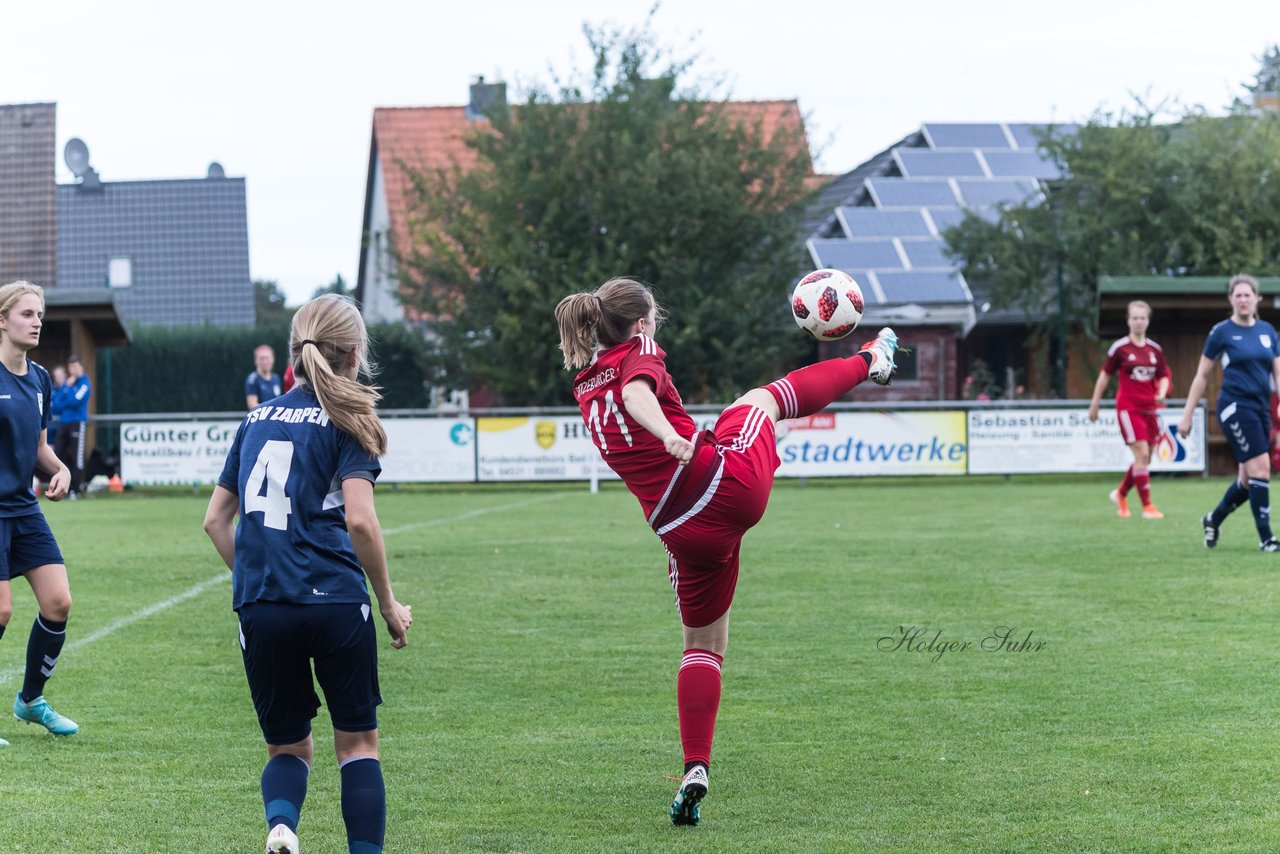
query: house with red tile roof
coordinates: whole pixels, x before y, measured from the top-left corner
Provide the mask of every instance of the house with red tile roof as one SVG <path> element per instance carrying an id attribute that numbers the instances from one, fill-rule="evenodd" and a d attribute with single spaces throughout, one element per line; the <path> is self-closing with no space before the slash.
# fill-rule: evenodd
<path id="1" fill-rule="evenodd" d="M 466 135 L 486 121 L 484 114 L 490 104 L 507 100 L 505 83 L 485 83 L 482 78 L 470 86 L 470 100 L 466 105 L 426 107 L 379 107 L 374 112 L 362 229 L 361 251 L 355 293 L 368 322 L 384 322 L 415 318 L 414 312 L 400 304 L 395 256 L 410 251 L 409 204 L 412 185 L 406 170 L 427 171 L 457 165 L 466 170 L 475 165 L 476 153 L 465 144 Z M 765 140 L 782 128 L 795 131 L 805 140 L 803 116 L 795 99 L 766 101 L 732 101 L 723 105 L 731 117 L 744 122 L 758 122 Z M 812 180 L 818 185 L 826 178 L 814 175 Z"/>

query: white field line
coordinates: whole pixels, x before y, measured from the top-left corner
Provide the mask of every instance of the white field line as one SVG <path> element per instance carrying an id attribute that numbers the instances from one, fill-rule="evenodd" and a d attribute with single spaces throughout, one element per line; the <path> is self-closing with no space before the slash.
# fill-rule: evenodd
<path id="1" fill-rule="evenodd" d="M 133 623 L 166 610 L 193 598 L 216 586 L 231 580 L 231 573 L 223 571 L 177 595 L 139 610 L 129 615 L 118 619 L 90 634 L 67 643 L 63 649 L 63 653 L 85 646 L 109 636 Z M 456 522 L 488 514 L 521 508 L 545 500 L 551 500 L 567 493 L 550 493 L 523 501 L 487 508 L 480 508 L 450 517 L 438 518 L 384 530 L 384 536 L 390 536 L 420 528 Z M 0 681 L 5 681 L 24 674 L 25 665 L 0 672 Z"/>

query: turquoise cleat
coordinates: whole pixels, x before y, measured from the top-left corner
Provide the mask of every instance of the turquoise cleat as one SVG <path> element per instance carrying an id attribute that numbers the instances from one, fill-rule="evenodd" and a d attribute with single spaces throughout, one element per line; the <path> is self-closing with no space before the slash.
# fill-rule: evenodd
<path id="1" fill-rule="evenodd" d="M 79 727 L 75 722 L 57 713 L 41 695 L 29 703 L 23 703 L 20 692 L 15 698 L 13 709 L 14 715 L 18 720 L 43 726 L 52 734 L 62 736 L 70 735 L 78 732 Z"/>

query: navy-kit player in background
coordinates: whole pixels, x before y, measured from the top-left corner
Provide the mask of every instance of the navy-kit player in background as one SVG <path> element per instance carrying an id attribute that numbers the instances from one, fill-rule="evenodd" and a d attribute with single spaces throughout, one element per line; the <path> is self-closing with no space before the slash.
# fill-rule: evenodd
<path id="1" fill-rule="evenodd" d="M 52 391 L 50 375 L 26 355 L 38 345 L 44 317 L 43 289 L 27 282 L 16 282 L 0 287 L 0 537 L 0 638 L 14 610 L 10 580 L 21 575 L 29 584 L 39 607 L 28 640 L 24 681 L 14 701 L 13 713 L 20 720 L 41 725 L 57 736 L 78 732 L 77 724 L 53 711 L 42 692 L 58 661 L 65 639 L 71 600 L 67 572 L 62 556 L 33 492 L 33 478 L 38 468 L 51 475 L 45 495 L 55 501 L 68 494 L 70 475 L 46 441 Z"/>
<path id="2" fill-rule="evenodd" d="M 248 681 L 269 758 L 260 778 L 268 832 L 267 851 L 297 854 L 297 829 L 313 755 L 311 723 L 320 704 L 312 682 L 312 663 L 333 723 L 335 749 L 341 772 L 341 806 L 351 854 L 373 854 L 382 850 L 386 813 L 385 791 L 379 758 L 376 708 L 381 702 L 378 680 L 376 632 L 365 578 L 373 589 L 395 649 L 404 647 L 412 620 L 410 608 L 397 602 L 392 592 L 383 540 L 373 501 L 374 482 L 381 470 L 378 457 L 386 451 L 386 434 L 374 410 L 379 393 L 356 378 L 369 372 L 367 332 L 357 307 L 349 298 L 328 294 L 300 307 L 292 320 L 290 350 L 299 384 L 290 392 L 252 409 L 240 426 L 209 505 L 203 526 L 233 574 L 233 606 L 239 617 L 239 638 Z"/>
<path id="3" fill-rule="evenodd" d="M 244 388 L 247 409 L 251 409 L 282 394 L 284 386 L 279 375 L 273 372 L 275 357 L 274 352 L 269 345 L 263 344 L 254 349 L 255 370 L 246 377 Z"/>
<path id="4" fill-rule="evenodd" d="M 1189 390 L 1178 433 L 1184 438 L 1190 434 L 1193 414 L 1217 360 L 1223 365 L 1222 382 L 1217 401 L 1217 417 L 1238 464 L 1237 478 L 1229 486 L 1217 507 L 1202 518 L 1205 546 L 1215 548 L 1224 519 L 1247 501 L 1251 506 L 1262 552 L 1280 552 L 1280 541 L 1273 536 L 1270 520 L 1269 484 L 1270 400 L 1273 388 L 1280 388 L 1280 343 L 1275 326 L 1257 317 L 1259 294 L 1257 279 L 1239 274 L 1229 281 L 1229 297 L 1233 310 L 1232 317 L 1215 325 L 1209 334 Z"/>

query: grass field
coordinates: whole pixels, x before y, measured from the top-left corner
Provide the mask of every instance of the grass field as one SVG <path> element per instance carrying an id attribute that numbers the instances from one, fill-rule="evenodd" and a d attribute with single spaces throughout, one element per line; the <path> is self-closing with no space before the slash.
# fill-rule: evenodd
<path id="1" fill-rule="evenodd" d="M 1198 519 L 1226 487 L 1222 479 L 1156 479 L 1164 521 L 1118 520 L 1106 499 L 1110 477 L 780 483 L 764 522 L 748 536 L 734 615 L 711 780 L 701 828 L 672 828 L 664 815 L 680 770 L 673 683 L 681 649 L 662 552 L 629 494 L 613 487 L 593 497 L 583 487 L 380 489 L 379 502 L 398 598 L 416 607 L 409 648 L 382 647 L 382 747 L 389 799 L 387 851 L 1251 851 L 1280 849 L 1280 702 L 1275 675 L 1280 637 L 1280 556 L 1259 554 L 1247 508 L 1230 520 L 1214 553 L 1201 546 Z M 7 852 L 253 852 L 265 837 L 257 780 L 265 756 L 242 674 L 225 572 L 199 528 L 208 490 L 132 493 L 44 507 L 69 561 L 75 600 L 68 644 L 47 695 L 83 729 L 62 740 L 3 716 L 0 731 L 13 744 L 0 754 L 0 848 Z M 324 712 L 317 720 L 317 758 L 299 832 L 306 854 L 345 853 L 336 771 Z M 34 600 L 18 581 L 13 620 L 0 646 L 0 696 L 16 692 Z M 1033 645 L 1022 651 L 982 651 L 981 643 L 1004 625 Z M 892 648 L 910 626 L 942 634 L 931 652 Z M 971 644 L 936 654 L 943 641 Z"/>

